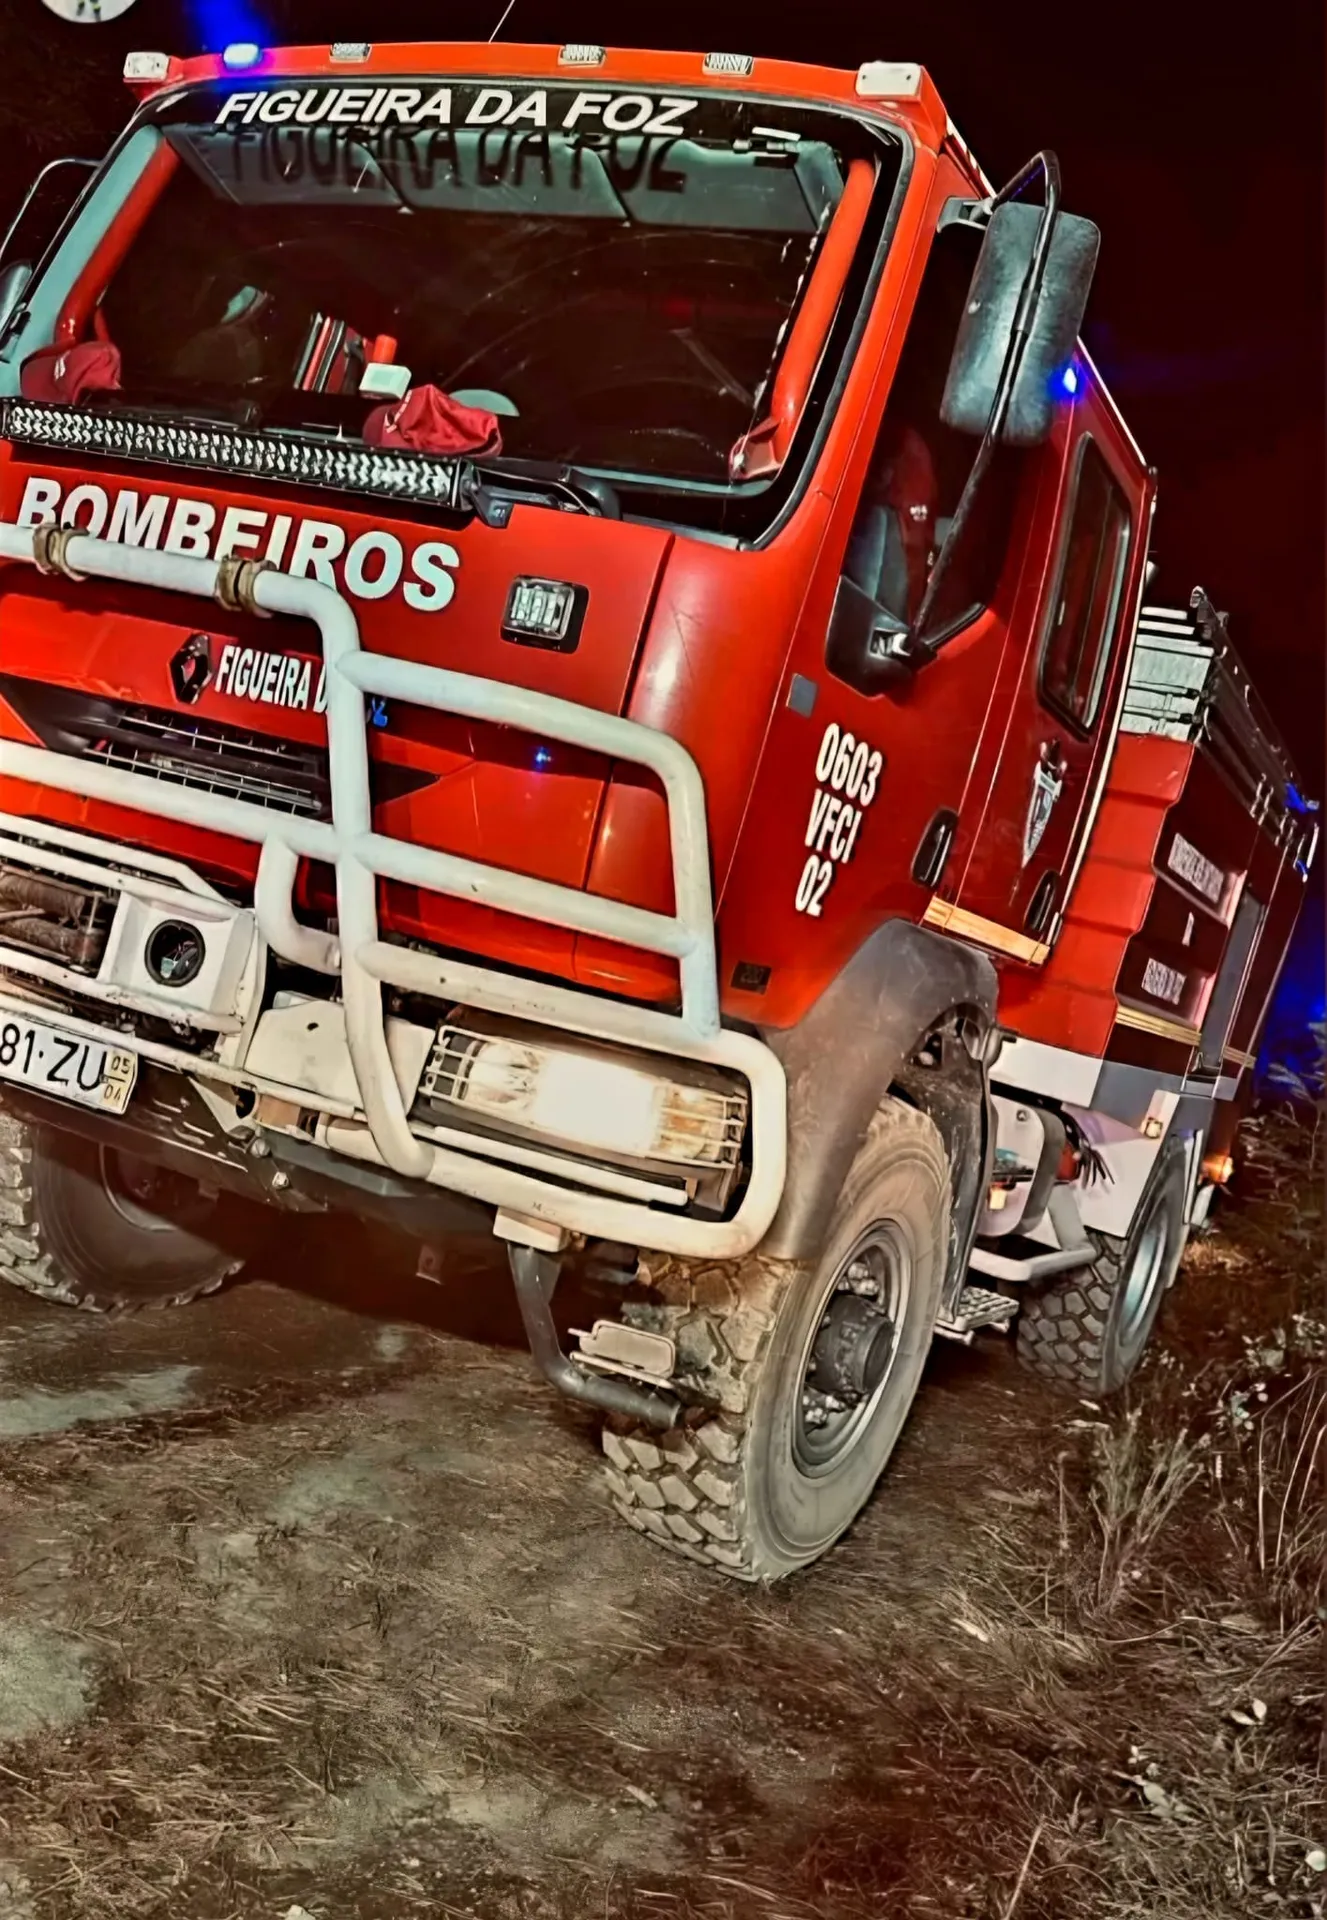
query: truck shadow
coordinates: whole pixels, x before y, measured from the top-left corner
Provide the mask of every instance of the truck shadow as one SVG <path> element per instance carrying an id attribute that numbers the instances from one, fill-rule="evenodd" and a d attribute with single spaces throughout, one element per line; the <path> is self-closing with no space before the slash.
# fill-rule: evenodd
<path id="1" fill-rule="evenodd" d="M 504 1246 L 488 1235 L 455 1236 L 437 1257 L 436 1278 L 418 1272 L 419 1249 L 413 1241 L 371 1224 L 342 1219 L 286 1224 L 246 1278 L 274 1285 L 372 1323 L 411 1328 L 483 1347 L 528 1353 L 528 1344 L 515 1298 Z M 622 1296 L 611 1285 L 588 1282 L 570 1265 L 558 1285 L 553 1311 L 565 1343 L 568 1328 L 589 1326 L 595 1318 L 616 1317 Z M 951 1340 L 934 1340 L 924 1385 L 945 1386 L 1004 1367 L 1007 1342 L 993 1338 L 966 1348 Z"/>

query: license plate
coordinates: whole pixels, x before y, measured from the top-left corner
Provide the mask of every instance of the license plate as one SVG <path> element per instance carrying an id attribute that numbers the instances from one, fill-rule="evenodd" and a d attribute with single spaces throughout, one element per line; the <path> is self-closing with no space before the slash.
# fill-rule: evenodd
<path id="1" fill-rule="evenodd" d="M 39 1023 L 0 1015 L 0 1078 L 116 1115 L 125 1111 L 136 1080 L 137 1058 L 133 1053 L 115 1049 L 94 1040 L 69 1036 Z"/>

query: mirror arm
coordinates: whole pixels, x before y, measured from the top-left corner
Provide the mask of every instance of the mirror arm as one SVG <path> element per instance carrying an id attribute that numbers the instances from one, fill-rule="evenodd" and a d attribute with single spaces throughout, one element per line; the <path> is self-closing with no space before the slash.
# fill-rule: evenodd
<path id="1" fill-rule="evenodd" d="M 53 173 L 67 167 L 76 167 L 95 172 L 101 163 L 95 160 L 70 156 L 64 156 L 48 163 L 37 173 L 0 241 L 0 265 L 6 253 L 45 179 Z"/>
<path id="2" fill-rule="evenodd" d="M 927 623 L 939 590 L 947 574 L 956 545 L 970 516 L 977 491 L 993 457 L 995 445 L 995 433 L 989 426 L 978 450 L 953 515 L 950 530 L 933 568 L 905 646 L 906 657 L 911 665 L 921 666 L 936 656 L 944 642 L 930 642 L 924 638 Z"/>
<path id="3" fill-rule="evenodd" d="M 987 425 L 952 520 L 950 531 L 933 568 L 905 648 L 909 663 L 919 666 L 934 658 L 940 647 L 921 638 L 970 513 L 978 487 L 989 466 L 1006 417 L 1028 339 L 1061 202 L 1061 176 L 1057 155 L 1044 149 L 1027 162 L 1011 180 L 985 204 L 988 218 L 998 206 L 1017 197 L 1039 173 L 1045 179 L 1045 201 L 1028 272 L 1020 297 L 1010 342 Z"/>
<path id="4" fill-rule="evenodd" d="M 1061 175 L 1057 156 L 1048 150 L 1042 150 L 993 199 L 992 209 L 1018 196 L 1039 171 L 1045 179 L 1045 198 L 1028 274 L 1024 284 L 1011 337 L 1011 342 L 988 428 L 988 435 L 998 434 L 1002 427 L 1030 331 L 1036 304 L 1039 297 L 1061 202 Z"/>

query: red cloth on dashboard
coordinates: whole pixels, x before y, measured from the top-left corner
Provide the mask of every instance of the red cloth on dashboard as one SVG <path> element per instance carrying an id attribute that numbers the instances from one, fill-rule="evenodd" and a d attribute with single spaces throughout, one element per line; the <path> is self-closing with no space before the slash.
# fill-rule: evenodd
<path id="1" fill-rule="evenodd" d="M 503 446 L 497 417 L 489 411 L 460 404 L 434 385 L 411 389 L 402 400 L 381 405 L 368 416 L 362 434 L 367 443 L 377 446 L 404 448 L 442 454 L 482 453 L 498 454 Z"/>
<path id="2" fill-rule="evenodd" d="M 71 347 L 49 347 L 36 351 L 22 365 L 20 379 L 22 397 L 32 400 L 72 403 L 91 392 L 118 390 L 121 385 L 121 356 L 117 347 L 107 342 L 91 341 Z"/>

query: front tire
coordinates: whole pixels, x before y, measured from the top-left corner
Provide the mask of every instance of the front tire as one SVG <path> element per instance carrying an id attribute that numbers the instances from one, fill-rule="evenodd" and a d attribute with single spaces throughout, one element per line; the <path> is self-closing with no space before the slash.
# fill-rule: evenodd
<path id="1" fill-rule="evenodd" d="M 677 1342 L 679 1383 L 713 1404 L 662 1438 L 621 1424 L 604 1431 L 614 1505 L 627 1523 L 675 1551 L 746 1580 L 771 1582 L 816 1560 L 841 1536 L 867 1501 L 892 1452 L 918 1389 L 939 1306 L 949 1251 L 950 1179 L 940 1134 L 925 1115 L 890 1099 L 879 1110 L 842 1190 L 822 1258 L 815 1266 L 773 1261 L 758 1254 L 720 1265 L 650 1262 L 650 1282 L 661 1304 L 627 1312 L 637 1323 L 668 1333 Z"/>
<path id="2" fill-rule="evenodd" d="M 5 1113 L 0 1116 L 0 1279 L 48 1301 L 103 1313 L 182 1305 L 217 1289 L 243 1265 L 243 1257 L 216 1239 L 218 1203 L 188 1181 L 131 1156 L 71 1134 L 29 1125 Z"/>
<path id="3" fill-rule="evenodd" d="M 1182 1138 L 1172 1136 L 1163 1145 L 1127 1238 L 1093 1234 L 1099 1255 L 1091 1267 L 1067 1273 L 1024 1296 L 1018 1319 L 1017 1356 L 1028 1369 L 1067 1391 L 1101 1397 L 1119 1391 L 1137 1370 L 1165 1296 L 1176 1276 L 1186 1243 L 1187 1156 Z"/>

